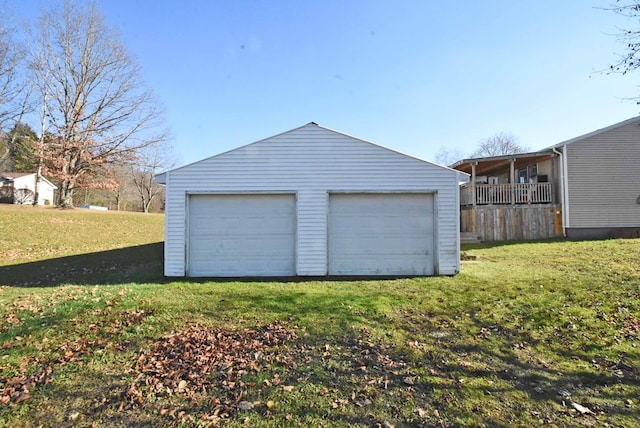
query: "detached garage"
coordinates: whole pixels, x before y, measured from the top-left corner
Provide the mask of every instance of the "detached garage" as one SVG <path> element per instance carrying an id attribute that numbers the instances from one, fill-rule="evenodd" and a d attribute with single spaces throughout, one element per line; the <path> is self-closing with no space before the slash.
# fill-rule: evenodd
<path id="1" fill-rule="evenodd" d="M 459 218 L 458 183 L 463 173 L 427 162 L 320 126 L 313 123 L 159 175 L 155 179 L 166 186 L 165 276 L 175 277 L 410 276 L 454 274 L 459 271 Z"/>

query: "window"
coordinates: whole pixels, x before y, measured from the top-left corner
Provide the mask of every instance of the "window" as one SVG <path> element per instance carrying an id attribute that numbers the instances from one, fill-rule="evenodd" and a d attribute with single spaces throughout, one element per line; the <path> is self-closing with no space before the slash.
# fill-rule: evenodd
<path id="1" fill-rule="evenodd" d="M 518 182 L 521 183 L 527 183 L 528 181 L 528 172 L 527 168 L 523 168 L 525 169 L 519 169 L 518 172 Z"/>

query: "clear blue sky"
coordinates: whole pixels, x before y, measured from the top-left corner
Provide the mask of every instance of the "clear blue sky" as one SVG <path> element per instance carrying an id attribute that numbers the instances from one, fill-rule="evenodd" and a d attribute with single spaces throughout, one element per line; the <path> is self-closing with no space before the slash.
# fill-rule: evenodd
<path id="1" fill-rule="evenodd" d="M 640 106 L 622 99 L 640 94 L 639 73 L 624 76 L 600 74 L 625 48 L 613 35 L 621 28 L 638 28 L 639 24 L 600 9 L 616 1 L 589 0 L 479 1 L 269 0 L 262 1 L 240 0 L 103 0 L 100 7 L 109 24 L 120 29 L 122 40 L 141 65 L 145 79 L 164 104 L 180 164 L 188 163 L 313 122 L 431 161 L 441 146 L 467 153 L 482 139 L 498 132 L 510 132 L 531 149 L 542 148 L 640 114 Z M 8 0 L 16 18 L 34 19 L 45 0 Z"/>

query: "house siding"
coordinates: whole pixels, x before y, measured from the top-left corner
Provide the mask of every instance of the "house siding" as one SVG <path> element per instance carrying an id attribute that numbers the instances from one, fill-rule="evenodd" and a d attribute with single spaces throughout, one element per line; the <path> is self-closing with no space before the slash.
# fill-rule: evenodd
<path id="1" fill-rule="evenodd" d="M 297 229 L 296 234 L 296 271 L 298 275 L 327 275 L 327 221 L 328 195 L 332 192 L 421 192 L 434 194 L 436 203 L 436 274 L 454 274 L 459 271 L 458 202 L 457 172 L 309 123 L 302 127 L 166 173 L 165 180 L 167 185 L 166 210 L 165 276 L 185 276 L 186 223 L 188 218 L 186 199 L 189 193 L 260 193 L 291 192 L 296 194 Z"/>
<path id="2" fill-rule="evenodd" d="M 572 142 L 566 146 L 568 170 L 568 200 L 570 208 L 568 226 L 572 228 L 617 228 L 640 227 L 640 205 L 636 202 L 640 194 L 640 174 L 636 173 L 640 156 L 640 124 L 635 121 L 619 127 Z"/>
<path id="3" fill-rule="evenodd" d="M 297 274 L 302 276 L 309 275 L 327 275 L 327 226 L 328 192 L 321 190 L 307 190 L 298 191 L 297 206 Z"/>
<path id="4" fill-rule="evenodd" d="M 54 191 L 55 187 L 47 180 L 43 176 L 39 182 L 38 197 L 38 205 L 54 204 Z M 11 186 L 15 189 L 26 189 L 35 193 L 35 183 L 36 175 L 34 173 L 14 178 L 13 180 L 7 180 L 1 185 Z"/>

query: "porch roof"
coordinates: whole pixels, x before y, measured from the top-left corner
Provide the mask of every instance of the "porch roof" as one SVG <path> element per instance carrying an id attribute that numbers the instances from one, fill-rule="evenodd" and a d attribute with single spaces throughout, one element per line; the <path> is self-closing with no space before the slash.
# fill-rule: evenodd
<path id="1" fill-rule="evenodd" d="M 537 152 L 532 152 L 486 157 L 470 158 L 460 160 L 449 166 L 450 168 L 471 174 L 472 166 L 474 163 L 476 166 L 476 176 L 481 175 L 488 175 L 495 172 L 509 170 L 511 159 L 515 160 L 515 169 L 527 165 L 533 162 L 537 162 L 548 159 L 554 155 L 553 150 L 542 150 Z"/>

